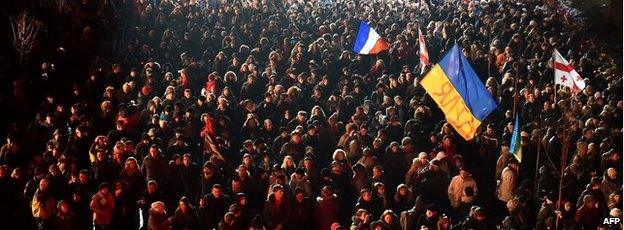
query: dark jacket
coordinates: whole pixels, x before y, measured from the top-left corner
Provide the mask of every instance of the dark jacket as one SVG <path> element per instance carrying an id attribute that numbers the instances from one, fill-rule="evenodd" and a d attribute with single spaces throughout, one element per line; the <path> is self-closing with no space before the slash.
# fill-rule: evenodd
<path id="1" fill-rule="evenodd" d="M 169 230 L 170 224 L 167 217 L 166 213 L 158 213 L 153 210 L 150 210 L 149 213 L 148 221 L 147 230 Z"/>
<path id="2" fill-rule="evenodd" d="M 219 222 L 224 216 L 228 210 L 231 203 L 230 199 L 227 195 L 222 195 L 217 199 L 213 194 L 209 194 L 204 197 L 205 207 L 203 208 L 204 210 L 202 218 L 208 229 L 216 228 Z"/>
<path id="3" fill-rule="evenodd" d="M 179 208 L 176 210 L 171 223 L 171 229 L 190 229 L 188 230 L 195 229 L 199 229 L 198 215 L 194 207 L 189 206 L 186 213 L 182 212 Z"/>
<path id="4" fill-rule="evenodd" d="M 142 160 L 141 170 L 147 181 L 152 180 L 157 181 L 161 185 L 166 183 L 168 164 L 162 157 L 154 158 L 149 155 Z"/>
<path id="5" fill-rule="evenodd" d="M 266 225 L 268 229 L 274 229 L 278 226 L 286 227 L 287 221 L 292 210 L 289 202 L 286 196 L 283 197 L 283 201 L 278 205 L 275 200 L 275 195 L 271 194 L 265 203 L 263 210 L 263 215 Z"/>
<path id="6" fill-rule="evenodd" d="M 61 215 L 57 213 L 55 217 L 52 221 L 52 229 L 55 230 L 78 230 L 79 228 L 77 217 L 73 214 L 75 213 L 70 213 L 66 215 Z"/>
<path id="7" fill-rule="evenodd" d="M 315 225 L 314 220 L 315 208 L 315 204 L 313 200 L 309 198 L 304 198 L 303 202 L 293 201 L 291 210 L 288 216 L 290 218 L 287 220 L 288 228 L 307 229 L 314 229 Z"/>
<path id="8" fill-rule="evenodd" d="M 316 206 L 316 217 L 317 229 L 322 230 L 330 229 L 331 225 L 339 220 L 339 214 L 340 208 L 338 199 L 336 195 L 333 195 L 327 198 L 318 198 Z"/>

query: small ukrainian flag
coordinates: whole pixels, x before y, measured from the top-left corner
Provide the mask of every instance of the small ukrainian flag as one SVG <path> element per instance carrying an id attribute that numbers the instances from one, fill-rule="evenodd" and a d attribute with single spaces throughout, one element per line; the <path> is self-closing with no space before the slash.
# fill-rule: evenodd
<path id="1" fill-rule="evenodd" d="M 438 105 L 445 115 L 447 120 L 464 139 L 469 140 L 473 139 L 478 127 L 481 123 L 497 105 L 491 94 L 486 90 L 485 86 L 471 67 L 468 61 L 463 55 L 459 46 L 455 44 L 439 63 L 434 66 L 423 79 L 420 83 Z"/>

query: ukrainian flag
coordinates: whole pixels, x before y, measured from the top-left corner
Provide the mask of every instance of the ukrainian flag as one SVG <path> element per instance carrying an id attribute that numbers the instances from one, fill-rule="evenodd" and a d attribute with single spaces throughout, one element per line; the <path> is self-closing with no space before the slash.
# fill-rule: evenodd
<path id="1" fill-rule="evenodd" d="M 438 105 L 445 115 L 447 120 L 464 139 L 471 140 L 474 136 L 481 123 L 497 105 L 493 98 L 472 68 L 467 60 L 463 55 L 459 46 L 455 44 L 439 63 L 434 66 L 427 74 L 420 83 Z"/>
<path id="2" fill-rule="evenodd" d="M 512 137 L 510 143 L 510 153 L 513 154 L 516 159 L 520 162 L 522 161 L 522 151 L 520 133 L 520 128 L 521 126 L 518 115 L 516 115 L 513 133 L 512 132 Z"/>

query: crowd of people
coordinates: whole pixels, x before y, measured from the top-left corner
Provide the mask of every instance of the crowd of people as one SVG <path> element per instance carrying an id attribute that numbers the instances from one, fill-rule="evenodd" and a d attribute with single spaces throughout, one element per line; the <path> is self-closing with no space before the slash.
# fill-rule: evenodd
<path id="1" fill-rule="evenodd" d="M 113 43 L 97 44 L 97 36 L 105 36 L 102 22 L 83 25 L 77 46 L 88 64 L 83 80 L 65 92 L 54 91 L 46 84 L 39 85 L 45 95 L 29 125 L 14 125 L 1 135 L 6 138 L 0 150 L 0 223 L 20 229 L 440 229 L 621 229 L 621 225 L 605 225 L 602 218 L 622 216 L 622 68 L 613 58 L 616 52 L 588 32 L 583 21 L 571 16 L 555 1 L 525 0 L 457 1 L 402 1 L 366 0 L 323 1 L 267 0 L 241 1 L 115 0 L 99 2 L 80 1 L 74 24 L 113 12 L 116 17 L 107 22 L 121 22 Z M 425 35 L 431 63 L 435 63 L 456 43 L 499 105 L 482 124 L 474 140 L 464 140 L 445 120 L 444 114 L 418 83 L 432 66 L 420 66 L 418 53 L 418 29 Z M 556 48 L 568 59 L 584 79 L 587 87 L 579 92 L 553 84 L 552 50 Z M 390 50 L 379 55 L 357 55 L 351 51 L 360 21 L 367 21 L 390 45 Z M 49 58 L 41 65 L 40 74 L 52 83 L 60 68 L 70 68 L 62 59 Z M 522 160 L 516 159 L 509 149 L 514 125 L 521 125 Z M 108 59 L 98 54 L 104 46 L 116 54 Z M 516 114 L 522 123 L 513 123 Z"/>

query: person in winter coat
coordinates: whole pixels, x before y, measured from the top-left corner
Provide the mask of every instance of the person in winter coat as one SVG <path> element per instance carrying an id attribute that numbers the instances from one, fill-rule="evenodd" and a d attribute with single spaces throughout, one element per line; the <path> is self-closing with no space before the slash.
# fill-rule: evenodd
<path id="1" fill-rule="evenodd" d="M 232 230 L 241 229 L 241 225 L 240 227 L 237 218 L 236 220 L 235 214 L 231 212 L 227 212 L 224 216 L 223 218 L 218 225 L 218 230 Z"/>
<path id="2" fill-rule="evenodd" d="M 62 199 L 57 205 L 56 215 L 52 223 L 52 230 L 79 230 L 78 220 L 76 216 L 72 210 L 71 211 L 70 203 Z"/>
<path id="3" fill-rule="evenodd" d="M 173 218 L 171 222 L 171 229 L 177 230 L 178 229 L 182 229 L 189 230 L 198 229 L 199 224 L 197 211 L 194 206 L 190 204 L 188 198 L 183 197 L 179 200 L 178 207 L 174 214 Z"/>
<path id="4" fill-rule="evenodd" d="M 380 163 L 376 156 L 374 156 L 371 149 L 367 147 L 368 148 L 364 148 L 363 152 L 363 156 L 356 162 L 362 164 L 363 164 L 368 172 L 371 173 L 373 167 L 380 164 Z"/>
<path id="5" fill-rule="evenodd" d="M 299 187 L 303 188 L 306 193 L 306 197 L 312 194 L 312 189 L 310 181 L 307 175 L 306 176 L 306 171 L 304 168 L 300 167 L 295 170 L 295 173 L 292 174 L 289 181 L 289 187 L 291 188 L 295 188 Z"/>
<path id="6" fill-rule="evenodd" d="M 51 192 L 50 187 L 50 181 L 46 178 L 44 178 L 39 181 L 39 186 L 35 192 L 33 198 L 31 202 L 31 208 L 32 214 L 34 218 L 37 229 L 49 229 L 52 220 L 54 216 L 55 209 L 56 203 L 54 196 Z"/>
<path id="7" fill-rule="evenodd" d="M 368 210 L 362 209 L 361 208 L 356 211 L 356 213 L 352 218 L 352 223 L 350 229 L 351 230 L 369 230 L 370 228 L 370 224 L 371 220 L 370 215 L 367 211 Z"/>
<path id="8" fill-rule="evenodd" d="M 162 201 L 159 201 L 152 203 L 149 212 L 148 222 L 147 226 L 147 230 L 169 230 L 169 229 L 171 225 L 172 219 L 170 216 L 168 219 L 167 214 L 165 209 L 165 205 Z"/>
<path id="9" fill-rule="evenodd" d="M 417 226 L 420 227 L 424 226 L 428 229 L 435 229 L 440 218 L 440 209 L 438 205 L 434 204 L 430 204 L 427 208 L 425 213 L 421 215 L 417 223 Z"/>
<path id="10" fill-rule="evenodd" d="M 272 187 L 272 192 L 265 203 L 263 211 L 263 215 L 266 225 L 270 229 L 281 229 L 285 228 L 290 210 L 290 203 L 287 198 L 285 194 L 284 189 L 281 185 L 277 184 Z"/>
<path id="11" fill-rule="evenodd" d="M 604 174 L 601 186 L 601 190 L 603 191 L 604 197 L 608 197 L 611 193 L 622 187 L 620 181 L 617 169 L 616 169 L 612 167 L 606 170 Z"/>
<path id="12" fill-rule="evenodd" d="M 501 201 L 506 203 L 508 201 L 514 198 L 517 185 L 518 170 L 519 166 L 517 160 L 512 159 L 502 173 L 499 181 L 498 187 L 496 191 L 497 198 Z"/>
<path id="13" fill-rule="evenodd" d="M 397 217 L 393 211 L 388 209 L 384 211 L 380 218 L 381 224 L 382 229 L 387 230 L 401 230 L 401 225 L 400 225 Z"/>
<path id="14" fill-rule="evenodd" d="M 288 225 L 288 229 L 315 229 L 314 218 L 314 205 L 315 205 L 314 201 L 307 196 L 305 191 L 303 188 L 297 187 L 295 191 L 294 201 L 292 202 L 291 211 L 289 215 L 289 219 L 287 221 Z"/>
<path id="15" fill-rule="evenodd" d="M 93 213 L 93 220 L 96 229 L 108 229 L 111 227 L 115 206 L 115 202 L 114 198 L 110 192 L 110 189 L 108 183 L 102 183 L 99 187 L 99 192 L 94 195 L 91 200 L 90 208 Z"/>
<path id="16" fill-rule="evenodd" d="M 339 202 L 337 196 L 334 192 L 333 188 L 329 186 L 325 186 L 321 192 L 321 197 L 317 197 L 316 212 L 316 217 L 317 229 L 322 230 L 330 229 L 331 225 L 339 220 L 339 209 L 340 211 Z"/>
<path id="17" fill-rule="evenodd" d="M 222 193 L 222 188 L 220 184 L 215 184 L 212 188 L 212 193 L 208 194 L 203 197 L 203 203 L 200 202 L 200 208 L 205 210 L 200 218 L 208 229 L 216 228 L 219 222 L 227 211 L 231 203 L 230 198 L 226 195 Z"/>
<path id="18" fill-rule="evenodd" d="M 438 222 L 437 221 L 436 229 L 439 230 L 449 230 L 453 227 L 451 219 L 447 216 L 442 216 Z"/>
<path id="19" fill-rule="evenodd" d="M 499 158 L 497 159 L 495 173 L 496 178 L 501 178 L 502 173 L 505 167 L 509 161 L 509 157 L 510 155 L 509 151 L 510 151 L 508 146 L 502 146 L 501 148 L 501 152 Z"/>
<path id="20" fill-rule="evenodd" d="M 438 204 L 442 204 L 447 202 L 448 197 L 444 195 L 447 193 L 448 185 L 448 175 L 444 172 L 439 169 L 440 160 L 435 159 L 431 161 L 430 166 L 426 168 L 422 171 L 420 175 L 424 198 L 434 203 Z"/>
<path id="21" fill-rule="evenodd" d="M 147 181 L 151 180 L 155 180 L 162 187 L 166 185 L 167 172 L 168 166 L 166 161 L 161 154 L 161 152 L 157 145 L 153 144 L 149 150 L 149 155 L 143 159 L 141 167 L 141 171 L 145 177 Z"/>
<path id="22" fill-rule="evenodd" d="M 596 229 L 600 223 L 602 219 L 602 213 L 599 208 L 599 206 L 592 195 L 585 195 L 582 199 L 583 203 L 577 211 L 575 215 L 575 219 L 577 223 L 581 225 L 581 229 Z"/>
<path id="23" fill-rule="evenodd" d="M 553 191 L 546 196 L 542 203 L 539 211 L 538 212 L 536 220 L 536 228 L 541 229 L 545 229 L 548 219 L 555 217 L 556 204 L 554 203 L 556 198 L 556 197 Z"/>
<path id="24" fill-rule="evenodd" d="M 421 195 L 420 197 L 417 197 L 414 205 L 415 206 L 410 209 L 402 212 L 400 218 L 400 223 L 403 229 L 408 230 L 415 230 L 420 229 L 420 225 L 416 225 L 421 215 L 423 215 L 426 211 L 426 202 Z"/>
<path id="25" fill-rule="evenodd" d="M 457 209 L 461 206 L 467 206 L 471 204 L 474 200 L 477 194 L 477 186 L 475 181 L 465 167 L 460 170 L 459 175 L 455 176 L 451 181 L 448 188 L 448 195 L 451 206 L 453 209 Z M 472 194 L 466 194 L 465 190 L 472 190 Z"/>
<path id="26" fill-rule="evenodd" d="M 305 152 L 305 147 L 302 141 L 301 134 L 301 133 L 297 131 L 293 131 L 291 135 L 291 140 L 283 144 L 279 152 L 281 157 L 287 156 L 291 156 L 295 162 L 299 162 L 303 157 Z"/>
<path id="27" fill-rule="evenodd" d="M 484 210 L 480 207 L 476 206 L 472 206 L 470 210 L 470 212 L 467 218 L 463 221 L 454 227 L 454 229 L 466 230 L 470 229 L 479 230 L 483 230 L 487 229 L 486 222 L 485 223 L 486 217 Z"/>
<path id="28" fill-rule="evenodd" d="M 419 153 L 418 157 L 413 160 L 411 165 L 405 176 L 405 183 L 413 188 L 414 190 L 418 183 L 418 177 L 421 171 L 427 167 L 429 166 L 429 161 L 427 157 L 427 153 L 423 152 L 422 152 L 420 153 Z"/>
<path id="29" fill-rule="evenodd" d="M 602 181 L 597 177 L 593 177 L 587 187 L 581 194 L 576 204 L 576 207 L 581 207 L 579 206 L 583 205 L 584 201 L 586 195 L 592 195 L 593 201 L 597 203 L 601 208 L 606 206 L 606 199 L 602 190 Z"/>
<path id="30" fill-rule="evenodd" d="M 371 181 L 370 177 L 366 168 L 363 164 L 358 163 L 353 166 L 352 167 L 353 174 L 351 183 L 355 189 L 354 190 L 357 195 L 360 191 L 364 189 L 370 189 Z"/>
<path id="31" fill-rule="evenodd" d="M 151 208 L 151 204 L 157 201 L 164 200 L 163 194 L 160 192 L 158 182 L 151 180 L 146 183 L 146 188 L 139 197 L 139 200 L 137 201 L 137 205 L 141 210 L 141 214 L 143 217 L 143 226 L 147 226 L 148 219 L 149 213 L 149 209 Z"/>
<path id="32" fill-rule="evenodd" d="M 529 228 L 528 219 L 527 221 L 526 212 L 523 202 L 518 198 L 515 198 L 508 201 L 506 205 L 507 207 L 507 212 L 510 214 L 506 217 L 505 217 L 501 224 L 501 229 L 509 230 L 514 229 L 525 229 Z"/>
<path id="33" fill-rule="evenodd" d="M 393 210 L 399 213 L 408 209 L 412 207 L 412 202 L 414 201 L 412 193 L 408 186 L 405 184 L 400 184 L 399 186 L 398 184 L 393 200 Z"/>
<path id="34" fill-rule="evenodd" d="M 371 215 L 371 221 L 376 220 L 376 216 L 381 216 L 382 210 L 382 201 L 375 196 L 373 196 L 369 189 L 362 189 L 360 193 L 360 197 L 359 197 L 355 207 L 357 209 L 363 209 L 367 211 L 367 213 Z"/>

